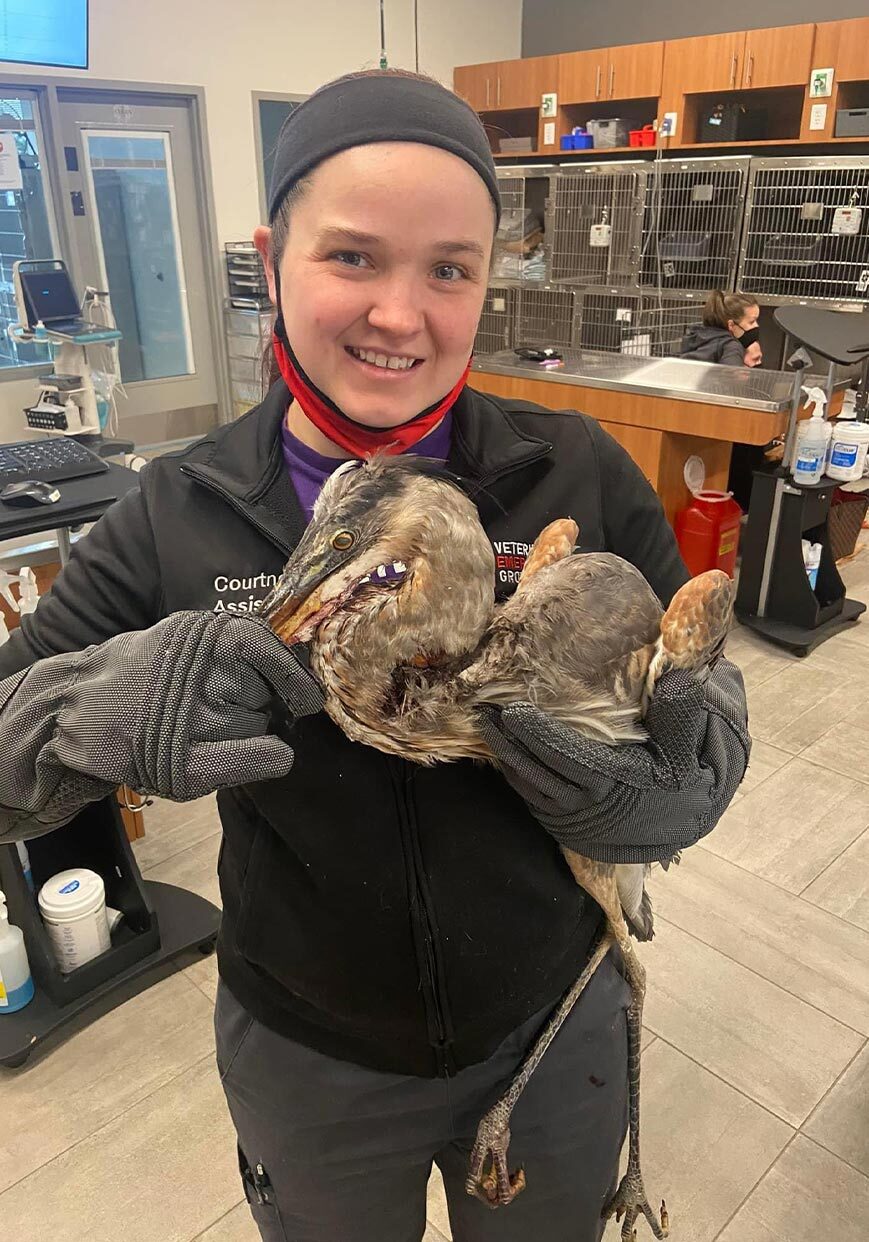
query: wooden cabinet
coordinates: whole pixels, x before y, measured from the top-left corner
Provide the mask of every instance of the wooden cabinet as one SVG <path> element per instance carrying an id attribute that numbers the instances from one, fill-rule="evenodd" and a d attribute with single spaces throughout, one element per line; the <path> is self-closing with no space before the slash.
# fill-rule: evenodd
<path id="1" fill-rule="evenodd" d="M 608 52 L 608 65 L 603 97 L 610 99 L 658 98 L 661 92 L 664 49 L 663 41 L 610 48 Z"/>
<path id="2" fill-rule="evenodd" d="M 836 77 L 839 82 L 856 81 L 869 81 L 869 17 L 863 17 L 823 25 L 838 26 L 838 49 L 835 61 L 817 62 L 814 67 L 820 68 L 835 64 Z"/>
<path id="3" fill-rule="evenodd" d="M 558 95 L 560 104 L 566 105 L 579 103 L 594 102 L 604 97 L 608 66 L 608 49 L 603 48 L 562 54 L 560 58 Z"/>
<path id="4" fill-rule="evenodd" d="M 454 90 L 477 111 L 490 110 L 496 106 L 494 102 L 497 88 L 498 61 L 490 63 L 456 67 L 454 71 Z"/>
<path id="5" fill-rule="evenodd" d="M 668 96 L 731 90 L 740 87 L 746 34 L 743 30 L 720 35 L 704 36 L 668 41 L 665 46 L 663 78 Z"/>
<path id="6" fill-rule="evenodd" d="M 558 69 L 560 57 L 553 55 L 501 62 L 497 67 L 494 108 L 505 110 L 540 108 L 543 92 L 556 92 L 558 88 Z"/>
<path id="7" fill-rule="evenodd" d="M 812 66 L 812 55 L 815 31 L 814 23 L 783 27 L 746 31 L 741 83 L 742 89 L 756 89 L 791 86 L 802 86 L 807 83 Z"/>
<path id="8" fill-rule="evenodd" d="M 596 49 L 564 54 L 560 57 L 559 78 L 559 102 L 566 105 L 611 100 L 658 97 L 661 91 L 664 42 L 660 42 Z"/>

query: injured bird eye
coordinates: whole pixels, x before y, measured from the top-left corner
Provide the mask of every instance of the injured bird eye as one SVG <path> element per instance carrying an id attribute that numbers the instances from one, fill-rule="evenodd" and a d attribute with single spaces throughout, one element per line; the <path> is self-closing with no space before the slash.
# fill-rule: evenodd
<path id="1" fill-rule="evenodd" d="M 340 551 L 349 550 L 355 542 L 355 536 L 351 531 L 343 530 L 336 533 L 331 540 L 331 545 L 335 550 Z"/>

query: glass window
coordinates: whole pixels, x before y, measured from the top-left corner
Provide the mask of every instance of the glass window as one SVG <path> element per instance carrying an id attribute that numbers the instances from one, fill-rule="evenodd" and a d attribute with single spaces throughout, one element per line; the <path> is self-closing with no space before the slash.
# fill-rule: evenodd
<path id="1" fill-rule="evenodd" d="M 9 326 L 18 322 L 13 283 L 13 265 L 19 259 L 48 259 L 56 257 L 51 224 L 47 181 L 43 163 L 43 150 L 34 101 L 26 96 L 19 96 L 0 88 L 0 134 L 12 134 L 17 150 L 22 185 L 20 189 L 0 189 L 0 370 L 48 362 L 51 354 L 45 345 L 15 343 L 8 335 Z"/>
<path id="2" fill-rule="evenodd" d="M 115 134 L 103 131 L 85 130 L 86 162 L 98 214 L 98 240 L 106 288 L 111 290 L 113 312 L 123 337 L 118 346 L 122 379 L 125 383 L 193 374 L 194 367 L 186 288 L 179 235 L 169 133 L 161 132 Z"/>

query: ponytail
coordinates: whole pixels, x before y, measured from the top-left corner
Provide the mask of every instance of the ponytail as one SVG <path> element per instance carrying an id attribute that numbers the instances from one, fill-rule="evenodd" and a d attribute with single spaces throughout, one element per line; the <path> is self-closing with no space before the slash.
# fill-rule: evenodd
<path id="1" fill-rule="evenodd" d="M 726 293 L 720 289 L 715 289 L 710 292 L 704 305 L 703 318 L 703 324 L 710 327 L 718 327 L 726 330 L 730 321 L 737 323 L 750 308 L 757 305 L 757 298 L 751 295 L 735 293 Z"/>

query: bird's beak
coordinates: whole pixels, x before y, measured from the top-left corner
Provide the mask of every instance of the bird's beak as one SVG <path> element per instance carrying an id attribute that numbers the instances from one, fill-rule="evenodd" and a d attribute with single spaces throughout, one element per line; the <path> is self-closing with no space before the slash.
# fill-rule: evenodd
<path id="1" fill-rule="evenodd" d="M 353 557 L 352 550 L 342 555 L 331 549 L 306 549 L 303 540 L 286 566 L 274 588 L 264 601 L 261 615 L 273 631 L 287 644 L 307 641 L 312 637 L 317 624 L 338 604 L 351 575 L 341 572 Z"/>

